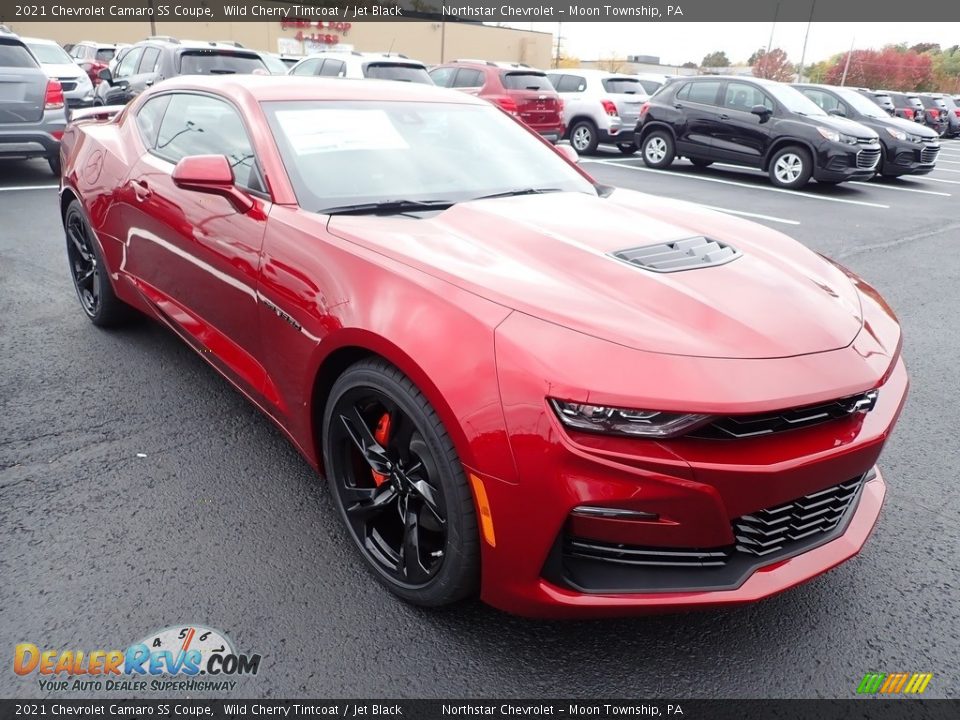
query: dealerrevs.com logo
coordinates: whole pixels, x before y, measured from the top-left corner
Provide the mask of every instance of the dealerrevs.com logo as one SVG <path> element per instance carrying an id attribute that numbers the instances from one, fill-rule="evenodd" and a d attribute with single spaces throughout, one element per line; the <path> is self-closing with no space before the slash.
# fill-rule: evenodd
<path id="1" fill-rule="evenodd" d="M 172 626 L 151 634 L 124 649 L 62 650 L 25 642 L 17 645 L 14 654 L 14 672 L 21 676 L 36 676 L 40 690 L 47 692 L 78 691 L 138 692 L 149 691 L 231 691 L 237 684 L 236 676 L 256 675 L 261 661 L 261 654 L 238 654 L 228 636 L 221 632 L 202 625 Z"/>

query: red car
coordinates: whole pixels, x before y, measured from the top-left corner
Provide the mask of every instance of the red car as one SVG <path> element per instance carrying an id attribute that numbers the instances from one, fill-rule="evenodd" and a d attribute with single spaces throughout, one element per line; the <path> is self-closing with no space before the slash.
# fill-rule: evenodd
<path id="1" fill-rule="evenodd" d="M 553 143 L 559 142 L 565 132 L 563 117 L 563 102 L 544 72 L 523 64 L 473 60 L 458 60 L 431 69 L 429 73 L 435 84 L 442 87 L 454 88 L 492 102 L 519 119 Z"/>
<path id="2" fill-rule="evenodd" d="M 232 75 L 176 78 L 146 91 L 114 117 L 110 109 L 82 110 L 65 135 L 61 206 L 71 273 L 84 311 L 96 326 L 118 325 L 136 309 L 170 327 L 269 416 L 327 481 L 347 528 L 369 570 L 391 591 L 413 603 L 435 607 L 477 594 L 500 609 L 532 616 L 585 616 L 730 605 L 764 599 L 824 572 L 859 552 L 879 515 L 886 488 L 875 463 L 904 403 L 908 383 L 897 320 L 876 291 L 855 275 L 773 230 L 690 204 L 597 185 L 569 156 L 485 101 L 426 85 Z"/>

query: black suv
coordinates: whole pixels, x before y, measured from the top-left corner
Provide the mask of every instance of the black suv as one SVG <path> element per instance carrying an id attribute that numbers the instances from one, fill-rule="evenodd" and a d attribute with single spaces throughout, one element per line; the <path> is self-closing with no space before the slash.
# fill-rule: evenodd
<path id="1" fill-rule="evenodd" d="M 870 100 L 885 111 L 889 116 L 896 116 L 896 110 L 893 101 L 888 93 L 884 91 L 871 90 L 864 88 L 856 88 L 858 92 Z"/>
<path id="2" fill-rule="evenodd" d="M 820 182 L 833 183 L 872 177 L 880 158 L 881 148 L 875 131 L 849 120 L 829 115 L 789 85 L 752 78 L 712 76 L 681 79 L 667 84 L 643 106 L 635 139 L 645 163 L 651 168 L 666 168 L 677 157 L 687 157 L 696 167 L 706 167 L 716 161 L 766 170 L 773 185 L 786 188 L 800 188 L 812 177 Z"/>
<path id="3" fill-rule="evenodd" d="M 929 173 L 934 169 L 940 146 L 937 133 L 924 125 L 891 116 L 859 92 L 849 88 L 824 85 L 796 84 L 796 88 L 825 112 L 853 120 L 877 132 L 883 149 L 877 172 L 884 177 L 893 177 L 911 174 L 920 175 Z"/>
<path id="4" fill-rule="evenodd" d="M 103 81 L 96 89 L 94 105 L 124 105 L 153 84 L 168 78 L 183 75 L 201 75 L 270 73 L 258 52 L 218 42 L 182 41 L 165 36 L 151 38 L 137 43 L 127 50 L 113 73 L 108 69 L 100 70 L 98 76 Z"/>
<path id="5" fill-rule="evenodd" d="M 960 135 L 960 114 L 957 110 L 957 106 L 952 98 L 939 93 L 923 93 L 919 97 L 927 113 L 927 125 L 938 131 L 942 137 L 955 137 Z M 934 117 L 939 113 L 939 121 Z"/>

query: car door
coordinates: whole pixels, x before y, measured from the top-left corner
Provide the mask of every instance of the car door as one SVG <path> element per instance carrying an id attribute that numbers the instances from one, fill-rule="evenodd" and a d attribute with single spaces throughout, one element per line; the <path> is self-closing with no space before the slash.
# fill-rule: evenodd
<path id="1" fill-rule="evenodd" d="M 459 68 L 453 81 L 451 87 L 471 95 L 479 95 L 483 87 L 485 78 L 482 71 L 470 68 Z"/>
<path id="2" fill-rule="evenodd" d="M 176 93 L 151 99 L 137 113 L 147 150 L 129 173 L 123 196 L 127 208 L 124 268 L 167 321 L 201 352 L 210 352 L 210 361 L 250 393 L 260 394 L 264 380 L 260 351 L 256 288 L 264 231 L 271 206 L 247 129 L 237 108 L 223 97 L 197 93 Z M 241 212 L 225 197 L 177 187 L 171 177 L 177 161 L 193 155 L 225 155 L 233 167 L 237 185 L 254 203 L 249 212 Z M 139 118 L 157 102 L 166 102 L 158 128 L 154 117 Z"/>
<path id="3" fill-rule="evenodd" d="M 160 59 L 160 48 L 155 46 L 144 46 L 140 60 L 130 78 L 129 79 L 129 93 L 132 98 L 137 96 L 151 86 L 156 82 L 157 70 Z"/>
<path id="4" fill-rule="evenodd" d="M 143 47 L 135 47 L 128 52 L 117 67 L 111 83 L 104 91 L 103 103 L 107 105 L 122 105 L 128 103 L 134 96 L 131 87 L 131 82 L 143 53 Z"/>
<path id="5" fill-rule="evenodd" d="M 749 83 L 734 81 L 725 82 L 722 92 L 723 98 L 722 107 L 712 134 L 714 152 L 717 159 L 753 167 L 761 167 L 763 158 L 770 143 L 771 132 L 770 115 L 765 119 L 751 112 L 752 108 L 759 105 L 766 107 L 772 115 L 776 106 L 772 98 L 766 95 L 761 88 Z"/>
<path id="6" fill-rule="evenodd" d="M 674 108 L 680 111 L 679 120 L 674 126 L 677 138 L 677 151 L 679 155 L 691 154 L 697 158 L 713 159 L 713 138 L 716 133 L 721 111 L 718 105 L 722 82 L 718 80 L 698 80 L 688 82 L 678 90 L 674 99 Z"/>

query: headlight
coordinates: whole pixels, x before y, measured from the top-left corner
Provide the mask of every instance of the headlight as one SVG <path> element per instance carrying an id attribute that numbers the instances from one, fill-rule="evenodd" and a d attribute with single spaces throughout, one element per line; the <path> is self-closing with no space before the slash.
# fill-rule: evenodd
<path id="1" fill-rule="evenodd" d="M 907 135 L 904 131 L 888 127 L 884 129 L 888 132 L 887 133 L 898 140 L 903 141 L 907 139 Z"/>
<path id="2" fill-rule="evenodd" d="M 908 140 L 913 143 L 921 143 L 925 142 L 925 138 L 918 135 L 913 135 L 911 134 L 907 136 Z"/>
<path id="3" fill-rule="evenodd" d="M 854 136 L 848 135 L 826 127 L 818 126 L 817 130 L 824 138 L 833 142 L 841 142 L 841 143 L 854 145 L 858 143 L 858 139 Z"/>
<path id="4" fill-rule="evenodd" d="M 687 414 L 593 405 L 550 399 L 551 404 L 561 422 L 567 427 L 584 431 L 627 436 L 661 438 L 676 436 L 704 424 L 710 420 L 710 416 L 697 414 Z"/>

